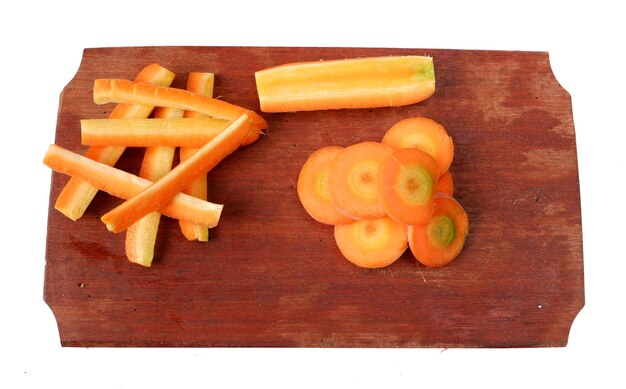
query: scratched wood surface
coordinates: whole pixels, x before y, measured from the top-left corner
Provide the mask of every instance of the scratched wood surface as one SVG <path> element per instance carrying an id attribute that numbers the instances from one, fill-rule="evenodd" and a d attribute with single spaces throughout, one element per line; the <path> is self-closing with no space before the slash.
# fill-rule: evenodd
<path id="1" fill-rule="evenodd" d="M 95 106 L 90 91 L 95 78 L 133 78 L 142 67 L 156 61 L 178 74 L 174 86 L 184 87 L 189 71 L 210 71 L 216 73 L 215 93 L 223 99 L 259 111 L 253 72 L 287 62 L 364 56 L 410 54 L 434 56 L 438 90 L 433 97 L 416 105 L 394 108 L 275 114 L 264 114 L 271 129 L 260 141 L 233 154 L 208 175 L 210 200 L 225 204 L 222 220 L 207 243 L 185 241 L 175 220 L 162 219 L 153 267 L 148 269 L 128 263 L 124 255 L 124 234 L 109 234 L 99 217 L 121 201 L 100 192 L 83 218 L 74 223 L 53 209 L 54 201 L 68 178 L 53 172 L 48 220 L 44 298 L 56 317 L 63 346 L 149 346 L 422 347 L 534 347 L 566 345 L 571 324 L 584 303 L 581 219 L 575 136 L 570 97 L 551 72 L 548 53 L 528 52 L 345 48 L 149 47 L 86 49 L 78 71 L 61 94 L 56 136 L 57 144 L 81 153 L 79 119 L 106 117 L 113 105 Z M 425 115 L 443 124 L 455 140 L 456 155 L 452 167 L 458 198 L 470 217 L 471 231 L 461 256 L 446 268 L 430 269 L 417 265 L 408 252 L 388 269 L 360 270 L 343 259 L 334 243 L 332 227 L 321 225 L 309 218 L 298 201 L 295 187 L 299 171 L 306 158 L 319 147 L 380 140 L 385 131 L 399 119 Z M 143 149 L 129 149 L 116 166 L 137 173 Z"/>

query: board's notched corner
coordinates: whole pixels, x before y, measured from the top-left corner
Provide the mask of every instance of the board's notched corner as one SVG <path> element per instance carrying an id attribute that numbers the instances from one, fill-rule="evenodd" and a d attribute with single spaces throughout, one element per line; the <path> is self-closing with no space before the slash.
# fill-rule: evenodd
<path id="1" fill-rule="evenodd" d="M 563 82 L 557 77 L 557 73 L 555 72 L 555 65 L 554 56 L 549 52 L 545 52 L 541 54 L 543 54 L 546 56 L 547 70 L 546 74 L 550 76 L 555 85 L 557 85 L 562 91 L 565 96 L 571 101 L 571 94 L 565 86 Z M 558 61 L 555 62 L 558 63 Z"/>

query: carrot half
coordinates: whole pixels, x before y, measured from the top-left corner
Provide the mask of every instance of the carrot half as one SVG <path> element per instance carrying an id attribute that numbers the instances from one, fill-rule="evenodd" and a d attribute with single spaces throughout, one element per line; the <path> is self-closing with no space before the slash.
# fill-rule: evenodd
<path id="1" fill-rule="evenodd" d="M 258 71 L 254 74 L 262 112 L 284 112 L 352 108 L 367 108 L 397 106 L 417 103 L 430 97 L 435 92 L 435 77 L 432 57 L 416 56 L 388 56 L 376 57 L 290 63 Z"/>
<path id="2" fill-rule="evenodd" d="M 297 190 L 298 196 L 306 212 L 315 220 L 321 223 L 333 225 L 350 223 L 355 220 L 340 213 L 333 204 L 330 197 L 329 180 L 329 173 L 330 165 L 334 158 L 342 152 L 343 148 L 336 146 L 326 146 L 312 153 L 303 166 L 300 172 L 297 184 Z"/>
<path id="3" fill-rule="evenodd" d="M 407 237 L 405 225 L 395 221 L 388 217 L 383 218 L 372 220 L 362 220 L 353 222 L 349 224 L 339 225 L 335 226 L 334 233 L 337 245 L 344 257 L 357 266 L 368 268 L 376 268 L 388 266 L 402 256 L 407 248 Z"/>
<path id="4" fill-rule="evenodd" d="M 448 170 L 452 162 L 454 154 L 454 147 L 452 139 L 448 134 L 443 126 L 431 119 L 423 117 L 416 117 L 402 120 L 393 125 L 386 133 L 381 142 L 395 149 L 412 148 L 417 148 L 431 155 L 438 162 L 439 170 L 442 174 Z"/>
<path id="5" fill-rule="evenodd" d="M 102 190 L 116 197 L 127 199 L 132 198 L 150 186 L 152 182 L 119 169 L 96 161 L 63 148 L 57 145 L 51 145 L 46 153 L 43 163 L 52 169 L 60 173 L 80 178 L 99 190 Z M 159 212 L 167 216 L 213 227 L 217 225 L 222 212 L 223 206 L 198 199 L 181 193 L 174 196 L 171 201 L 161 208 Z"/>
<path id="6" fill-rule="evenodd" d="M 410 249 L 417 260 L 428 267 L 439 267 L 448 264 L 458 256 L 462 249 L 469 231 L 469 219 L 464 209 L 455 199 L 447 195 L 440 193 L 435 196 L 433 212 L 430 220 L 425 224 L 409 226 L 407 231 Z"/>
<path id="7" fill-rule="evenodd" d="M 226 129 L 196 152 L 193 156 L 180 164 L 161 179 L 136 196 L 123 203 L 106 214 L 101 218 L 111 232 L 121 232 L 146 215 L 160 209 L 165 205 L 179 192 L 190 185 L 193 180 L 209 171 L 230 154 L 235 151 L 251 130 L 251 121 L 247 114 L 243 114 Z"/>
<path id="8" fill-rule="evenodd" d="M 189 74 L 187 85 L 187 90 L 205 96 L 212 97 L 214 85 L 214 73 L 209 73 L 193 72 Z M 180 220 L 179 224 L 182 234 L 189 240 L 196 240 L 205 242 L 209 240 L 209 230 L 204 226 Z M 203 174 L 194 180 L 191 185 L 182 190 L 185 193 L 205 200 L 208 198 L 207 187 L 207 175 Z M 189 148 L 181 147 L 180 152 L 180 158 L 181 162 L 185 161 L 195 154 L 199 150 L 196 148 Z M 207 117 L 194 111 L 185 111 L 184 117 L 188 118 Z"/>
<path id="9" fill-rule="evenodd" d="M 82 216 L 95 196 L 98 190 L 83 180 L 76 177 L 72 177 L 63 189 L 55 202 L 55 208 L 69 218 L 75 221 Z M 140 71 L 135 80 L 137 82 L 149 83 L 162 86 L 169 86 L 172 82 L 175 74 L 157 64 L 150 64 Z M 107 146 L 105 147 L 90 147 L 86 153 L 87 157 L 111 166 L 115 165 L 125 150 L 125 147 L 117 146 Z M 126 104 L 118 104 L 108 117 L 112 119 L 117 118 L 145 118 L 149 116 L 155 106 L 151 105 Z"/>
<path id="10" fill-rule="evenodd" d="M 132 147 L 152 147 L 159 146 L 199 148 L 215 137 L 231 123 L 227 120 L 207 117 L 197 118 L 183 118 L 181 110 L 171 109 L 180 112 L 180 116 L 173 116 L 150 119 L 81 119 L 81 141 L 83 145 L 99 146 L 110 145 Z"/>
<path id="11" fill-rule="evenodd" d="M 139 83 L 127 80 L 113 79 L 97 79 L 94 83 L 93 97 L 96 104 L 117 103 L 143 104 L 194 111 L 218 119 L 235 120 L 246 113 L 252 122 L 252 128 L 256 129 L 256 135 L 252 131 L 250 136 L 257 136 L 262 130 L 267 128 L 267 122 L 255 112 L 221 100 L 191 92 L 183 89 L 158 86 L 145 83 Z"/>

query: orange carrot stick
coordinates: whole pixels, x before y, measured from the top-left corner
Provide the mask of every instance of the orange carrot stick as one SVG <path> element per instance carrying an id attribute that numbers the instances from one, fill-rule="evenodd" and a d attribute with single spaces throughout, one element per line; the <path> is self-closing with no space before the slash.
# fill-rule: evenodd
<path id="1" fill-rule="evenodd" d="M 93 160 L 65 149 L 57 145 L 50 145 L 43 162 L 52 169 L 60 173 L 78 177 L 79 179 L 87 181 L 90 185 L 119 198 L 128 199 L 132 198 L 150 186 L 152 182 L 121 170 Z M 159 209 L 160 213 L 173 218 L 187 220 L 194 223 L 198 223 L 212 227 L 216 226 L 219 220 L 223 206 L 198 199 L 181 193 L 174 196 L 171 201 Z"/>
<path id="2" fill-rule="evenodd" d="M 96 194 L 97 189 L 77 177 L 72 177 L 68 182 L 58 197 L 55 204 L 56 209 L 71 219 L 76 220 L 82 216 Z M 142 69 L 135 80 L 137 82 L 144 82 L 164 86 L 169 86 L 175 77 L 173 73 L 157 64 L 151 64 Z M 108 118 L 144 118 L 148 117 L 155 106 L 149 105 L 127 104 L 118 104 L 113 110 Z M 126 148 L 117 146 L 113 147 L 90 147 L 86 154 L 87 157 L 111 166 L 115 165 L 125 149 Z"/>
<path id="3" fill-rule="evenodd" d="M 293 63 L 262 70 L 255 73 L 257 88 L 262 112 L 282 112 L 353 108 L 368 108 L 407 105 L 419 102 L 431 96 L 435 90 L 435 78 L 432 58 L 417 56 L 390 56 L 378 57 Z"/>
<path id="4" fill-rule="evenodd" d="M 265 120 L 255 112 L 227 102 L 198 94 L 182 89 L 156 86 L 145 83 L 138 83 L 126 80 L 112 79 L 97 79 L 94 83 L 94 103 L 101 104 L 115 102 L 120 103 L 143 104 L 195 111 L 205 115 L 220 119 L 224 119 L 232 121 L 246 113 L 251 120 L 253 128 L 259 131 L 268 127 Z"/>
<path id="5" fill-rule="evenodd" d="M 202 118 L 185 118 L 181 117 L 174 117 L 147 119 L 81 119 L 81 142 L 85 145 L 96 146 L 111 145 L 109 146 L 144 147 L 166 146 L 173 147 L 183 146 L 199 148 L 212 139 L 229 125 L 230 121 L 206 117 Z M 172 109 L 179 112 L 184 112 L 178 109 Z"/>
<path id="6" fill-rule="evenodd" d="M 111 232 L 121 232 L 144 216 L 161 208 L 171 200 L 175 195 L 193 182 L 197 177 L 208 172 L 227 156 L 235 151 L 251 130 L 251 121 L 247 114 L 243 114 L 225 130 L 201 148 L 190 158 L 180 164 L 164 177 L 133 198 L 123 203 L 106 214 L 101 218 Z"/>
<path id="7" fill-rule="evenodd" d="M 125 251 L 129 261 L 147 267 L 151 266 L 154 256 L 154 250 L 161 214 L 157 212 L 152 212 L 141 219 L 129 227 L 126 232 L 125 247 Z M 154 182 L 160 179 L 164 176 L 171 170 L 175 151 L 175 147 L 148 147 L 145 151 L 139 176 Z M 182 118 L 184 111 L 177 109 L 158 107 L 154 111 L 154 118 Z"/>

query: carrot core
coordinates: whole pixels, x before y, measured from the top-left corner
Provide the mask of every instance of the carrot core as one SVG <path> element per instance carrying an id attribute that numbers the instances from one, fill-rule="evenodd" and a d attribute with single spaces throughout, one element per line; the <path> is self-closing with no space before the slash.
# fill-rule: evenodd
<path id="1" fill-rule="evenodd" d="M 429 239 L 433 245 L 440 248 L 444 248 L 448 246 L 452 243 L 454 239 L 456 234 L 454 222 L 452 219 L 446 216 L 440 216 L 435 218 L 430 221 L 427 231 L 427 234 Z"/>

